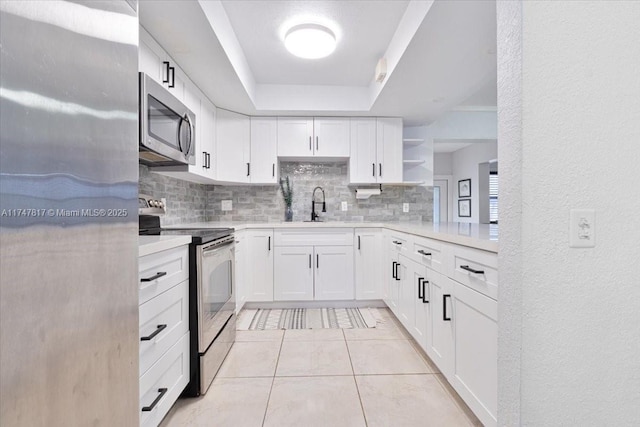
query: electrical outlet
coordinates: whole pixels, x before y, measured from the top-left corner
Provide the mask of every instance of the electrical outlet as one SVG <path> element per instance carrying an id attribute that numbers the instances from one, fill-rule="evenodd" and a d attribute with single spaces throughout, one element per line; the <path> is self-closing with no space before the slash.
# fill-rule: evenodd
<path id="1" fill-rule="evenodd" d="M 347 201 L 342 201 L 341 204 L 341 210 L 343 211 L 347 211 L 348 209 L 348 205 Z"/>
<path id="2" fill-rule="evenodd" d="M 569 240 L 569 247 L 578 248 L 590 248 L 595 247 L 595 210 L 591 209 L 572 209 L 570 213 Z"/>
<path id="3" fill-rule="evenodd" d="M 409 203 L 403 203 L 403 211 L 404 213 L 408 213 L 409 211 Z"/>
<path id="4" fill-rule="evenodd" d="M 224 211 L 231 211 L 232 209 L 232 200 L 224 200 L 222 201 L 221 202 L 221 210 Z"/>

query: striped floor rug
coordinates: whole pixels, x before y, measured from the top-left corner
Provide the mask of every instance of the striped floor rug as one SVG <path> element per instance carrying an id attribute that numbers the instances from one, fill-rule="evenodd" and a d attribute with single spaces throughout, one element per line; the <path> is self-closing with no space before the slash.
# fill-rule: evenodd
<path id="1" fill-rule="evenodd" d="M 377 325 L 374 316 L 365 308 L 330 308 L 314 309 L 299 308 L 295 309 L 266 309 L 244 310 L 240 313 L 237 325 L 237 330 L 266 330 L 289 329 L 312 329 L 329 328 L 333 329 L 344 328 L 373 328 Z"/>

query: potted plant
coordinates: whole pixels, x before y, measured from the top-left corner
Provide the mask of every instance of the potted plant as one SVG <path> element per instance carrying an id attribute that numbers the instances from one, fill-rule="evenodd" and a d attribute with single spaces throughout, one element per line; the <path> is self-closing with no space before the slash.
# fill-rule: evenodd
<path id="1" fill-rule="evenodd" d="M 289 175 L 284 180 L 280 178 L 280 186 L 285 204 L 285 221 L 291 222 L 293 217 L 292 205 L 293 195 L 293 190 L 292 186 L 290 182 Z"/>

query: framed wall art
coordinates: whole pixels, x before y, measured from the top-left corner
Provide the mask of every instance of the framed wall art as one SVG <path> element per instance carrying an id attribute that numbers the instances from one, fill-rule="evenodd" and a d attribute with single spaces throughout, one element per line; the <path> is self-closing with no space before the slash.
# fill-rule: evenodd
<path id="1" fill-rule="evenodd" d="M 463 180 L 459 180 L 458 183 L 458 197 L 460 198 L 464 198 L 471 197 L 471 179 L 467 179 Z"/>
<path id="2" fill-rule="evenodd" d="M 471 200 L 469 199 L 465 199 L 463 200 L 458 200 L 458 216 L 461 217 L 471 217 Z"/>

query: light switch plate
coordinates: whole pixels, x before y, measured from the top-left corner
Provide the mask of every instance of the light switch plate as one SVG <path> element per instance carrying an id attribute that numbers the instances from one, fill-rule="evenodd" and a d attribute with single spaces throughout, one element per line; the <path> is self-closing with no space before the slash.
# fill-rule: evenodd
<path id="1" fill-rule="evenodd" d="M 408 213 L 409 211 L 409 203 L 403 203 L 403 211 L 404 213 Z"/>
<path id="2" fill-rule="evenodd" d="M 570 212 L 569 239 L 569 247 L 578 248 L 590 248 L 595 247 L 595 209 L 572 209 Z"/>
<path id="3" fill-rule="evenodd" d="M 222 200 L 221 203 L 221 210 L 224 211 L 231 211 L 232 209 L 232 200 Z"/>
<path id="4" fill-rule="evenodd" d="M 347 201 L 342 201 L 341 204 L 341 210 L 343 211 L 347 211 L 348 209 L 348 205 Z"/>

